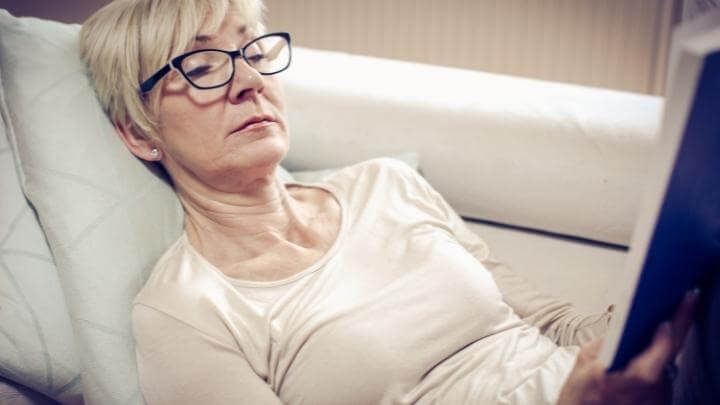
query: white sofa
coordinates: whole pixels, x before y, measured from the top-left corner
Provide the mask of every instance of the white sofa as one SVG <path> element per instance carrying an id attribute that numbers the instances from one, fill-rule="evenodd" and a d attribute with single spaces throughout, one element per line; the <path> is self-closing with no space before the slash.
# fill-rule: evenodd
<path id="1" fill-rule="evenodd" d="M 645 177 L 648 152 L 654 144 L 662 107 L 662 98 L 598 89 L 307 49 L 295 49 L 292 68 L 283 74 L 291 132 L 291 151 L 284 164 L 291 171 L 338 167 L 376 156 L 392 156 L 407 152 L 418 152 L 421 172 L 489 244 L 497 256 L 546 290 L 575 303 L 582 311 L 599 312 L 607 308 L 612 280 L 621 271 Z M 44 403 L 19 393 L 12 387 L 0 382 L 0 403 Z M 8 150 L 17 153 L 12 141 Z M 137 398 L 125 403 L 142 403 Z"/>

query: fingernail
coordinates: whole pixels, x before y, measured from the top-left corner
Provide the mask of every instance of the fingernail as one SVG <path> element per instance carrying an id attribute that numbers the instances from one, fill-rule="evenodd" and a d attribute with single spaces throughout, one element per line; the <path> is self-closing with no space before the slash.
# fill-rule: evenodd
<path id="1" fill-rule="evenodd" d="M 696 299 L 700 294 L 700 290 L 699 288 L 695 288 L 693 289 L 688 291 L 685 295 L 685 300 L 689 301 L 692 300 Z"/>
<path id="2" fill-rule="evenodd" d="M 665 321 L 660 324 L 657 331 L 658 335 L 665 335 L 670 336 L 672 332 L 672 329 L 671 324 L 669 321 Z"/>

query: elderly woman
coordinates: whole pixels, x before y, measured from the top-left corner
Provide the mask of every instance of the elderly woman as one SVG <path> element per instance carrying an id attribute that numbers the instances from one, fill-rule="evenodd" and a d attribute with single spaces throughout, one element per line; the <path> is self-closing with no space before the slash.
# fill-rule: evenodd
<path id="1" fill-rule="evenodd" d="M 275 173 L 289 146 L 289 127 L 285 118 L 283 92 L 277 75 L 291 65 L 290 36 L 286 33 L 266 33 L 261 22 L 262 6 L 259 0 L 116 0 L 88 19 L 82 30 L 82 53 L 95 82 L 97 93 L 128 149 L 140 159 L 161 164 L 169 174 L 185 211 L 185 232 L 159 260 L 144 288 L 137 296 L 132 315 L 142 390 L 148 404 L 330 404 L 449 403 L 506 404 L 585 403 L 589 401 L 635 402 L 666 393 L 660 371 L 675 352 L 683 335 L 661 327 L 652 346 L 623 373 L 606 374 L 595 360 L 596 344 L 581 351 L 575 345 L 602 333 L 609 315 L 582 318 L 569 305 L 540 293 L 491 257 L 488 248 L 425 180 L 410 168 L 388 159 L 374 159 L 339 171 L 321 184 L 283 183 Z M 687 316 L 678 318 L 675 327 L 684 330 Z"/>

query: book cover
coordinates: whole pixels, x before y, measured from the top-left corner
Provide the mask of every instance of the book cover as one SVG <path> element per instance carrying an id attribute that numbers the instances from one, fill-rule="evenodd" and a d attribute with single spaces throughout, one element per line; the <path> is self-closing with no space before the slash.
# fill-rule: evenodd
<path id="1" fill-rule="evenodd" d="M 652 160 L 653 168 L 645 192 L 645 198 L 639 213 L 622 280 L 618 280 L 615 314 L 599 358 L 612 370 L 623 369 L 631 359 L 649 345 L 657 327 L 662 322 L 670 319 L 686 292 L 699 284 L 704 275 L 720 267 L 720 12 L 713 12 L 675 30 L 673 35 L 667 96 L 659 140 Z"/>

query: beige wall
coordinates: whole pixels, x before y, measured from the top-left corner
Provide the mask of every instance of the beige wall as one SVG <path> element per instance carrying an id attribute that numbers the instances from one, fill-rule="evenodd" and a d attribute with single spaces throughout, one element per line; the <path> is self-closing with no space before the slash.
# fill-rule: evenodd
<path id="1" fill-rule="evenodd" d="M 438 64 L 566 82 L 655 94 L 661 94 L 665 73 L 665 62 L 671 23 L 677 19 L 679 0 L 361 0 L 267 0 L 270 29 L 292 31 L 296 43 L 305 46 L 344 51 L 427 63 Z"/>
<path id="2" fill-rule="evenodd" d="M 679 17 L 682 0 L 344 0 L 266 0 L 270 29 L 291 31 L 296 44 L 312 47 L 436 64 L 654 94 L 661 94 L 664 81 L 670 27 Z M 4 0 L 1 5 L 17 15 L 30 15 L 70 22 L 80 22 L 109 0 Z"/>

